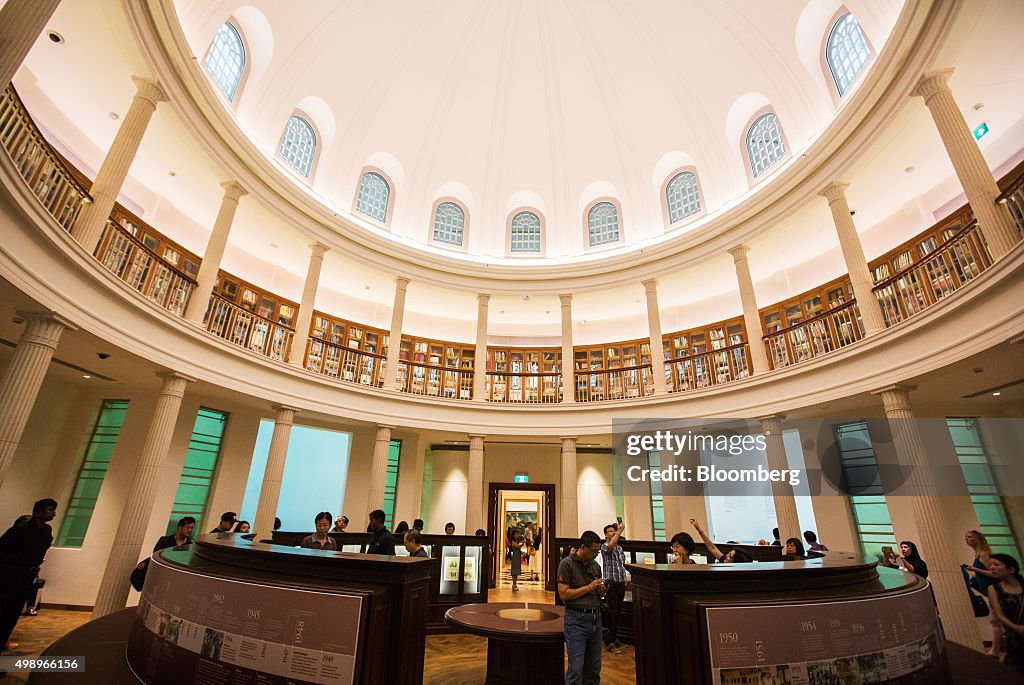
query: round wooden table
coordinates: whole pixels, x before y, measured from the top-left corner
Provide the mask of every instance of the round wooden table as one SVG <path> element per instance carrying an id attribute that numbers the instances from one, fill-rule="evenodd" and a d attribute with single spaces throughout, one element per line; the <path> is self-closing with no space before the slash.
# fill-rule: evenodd
<path id="1" fill-rule="evenodd" d="M 488 638 L 487 685 L 521 685 L 526 682 L 535 685 L 557 685 L 564 682 L 563 631 L 563 606 L 535 603 L 511 602 L 461 605 L 448 610 L 445 615 L 446 623 L 469 633 Z"/>

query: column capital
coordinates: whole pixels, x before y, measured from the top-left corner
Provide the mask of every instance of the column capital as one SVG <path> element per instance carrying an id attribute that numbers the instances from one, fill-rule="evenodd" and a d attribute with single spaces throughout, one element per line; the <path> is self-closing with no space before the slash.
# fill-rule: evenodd
<path id="1" fill-rule="evenodd" d="M 482 434 L 466 434 L 471 441 L 478 440 L 482 442 L 486 439 L 487 436 Z"/>
<path id="2" fill-rule="evenodd" d="M 286 405 L 278 404 L 274 404 L 270 406 L 275 411 L 275 424 L 286 424 L 291 425 L 295 416 L 300 410 L 297 408 Z"/>
<path id="3" fill-rule="evenodd" d="M 155 78 L 133 75 L 132 80 L 137 86 L 136 98 L 140 98 L 150 103 L 154 108 L 161 102 L 167 101 L 169 99 L 159 82 Z"/>
<path id="4" fill-rule="evenodd" d="M 911 411 L 911 405 L 909 397 L 909 393 L 915 390 L 917 386 L 901 384 L 892 384 L 870 391 L 872 395 L 880 396 L 882 400 L 884 408 L 887 412 L 894 410 L 902 410 Z"/>
<path id="5" fill-rule="evenodd" d="M 491 295 L 486 293 L 478 293 L 477 296 L 478 306 L 488 307 Z"/>
<path id="6" fill-rule="evenodd" d="M 563 444 L 567 441 L 571 441 L 574 443 L 578 440 L 578 436 L 560 436 L 559 438 L 563 443 Z"/>
<path id="7" fill-rule="evenodd" d="M 849 186 L 851 184 L 844 182 L 833 182 L 823 189 L 820 194 L 823 197 L 827 200 L 829 204 L 841 199 L 845 199 L 845 191 Z"/>
<path id="8" fill-rule="evenodd" d="M 237 201 L 244 195 L 248 194 L 248 191 L 236 181 L 232 180 L 225 180 L 220 183 L 220 185 L 224 190 L 224 198 Z"/>
<path id="9" fill-rule="evenodd" d="M 55 349 L 60 337 L 65 329 L 77 330 L 76 326 L 69 320 L 50 310 L 23 310 L 19 309 L 15 311 L 16 317 L 23 319 L 26 323 L 26 327 L 19 339 L 19 343 L 25 342 L 48 346 Z"/>
<path id="10" fill-rule="evenodd" d="M 196 379 L 176 371 L 166 371 L 155 374 L 162 380 L 162 384 L 159 394 L 163 396 L 170 396 L 180 398 L 184 396 L 185 389 L 188 384 L 196 381 Z"/>
<path id="11" fill-rule="evenodd" d="M 571 306 L 573 299 L 573 294 L 559 294 L 558 296 L 562 307 L 566 307 Z"/>
<path id="12" fill-rule="evenodd" d="M 781 429 L 781 422 L 787 417 L 783 414 L 774 414 L 758 417 L 757 419 L 764 431 L 771 434 Z"/>
<path id="13" fill-rule="evenodd" d="M 390 431 L 394 430 L 398 427 L 396 425 L 388 424 L 376 424 L 376 429 L 378 430 L 382 429 L 386 429 Z"/>
<path id="14" fill-rule="evenodd" d="M 746 259 L 750 249 L 746 244 L 741 244 L 728 249 L 728 253 L 732 256 L 735 262 L 741 261 Z"/>
<path id="15" fill-rule="evenodd" d="M 923 97 L 926 103 L 934 96 L 943 92 L 950 92 L 948 84 L 948 79 L 954 72 L 953 68 L 931 70 L 924 73 L 912 91 L 913 96 Z"/>
<path id="16" fill-rule="evenodd" d="M 327 245 L 322 243 L 318 241 L 314 241 L 308 245 L 311 251 L 313 258 L 322 258 L 325 254 L 330 249 Z"/>
<path id="17" fill-rule="evenodd" d="M 658 283 L 657 279 L 651 278 L 653 279 L 648 279 L 641 282 L 644 288 L 646 293 L 656 293 L 657 291 Z"/>
<path id="18" fill-rule="evenodd" d="M 410 279 L 403 277 L 395 277 L 395 283 L 396 291 L 405 291 L 410 283 Z"/>

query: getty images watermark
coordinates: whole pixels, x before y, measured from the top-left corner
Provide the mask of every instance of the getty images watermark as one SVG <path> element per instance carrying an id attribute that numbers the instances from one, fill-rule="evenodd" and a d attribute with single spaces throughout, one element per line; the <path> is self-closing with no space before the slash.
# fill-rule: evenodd
<path id="1" fill-rule="evenodd" d="M 1020 445 L 1024 443 L 1024 419 L 787 419 L 776 417 L 766 421 L 724 418 L 615 420 L 613 427 L 613 450 L 621 458 L 622 484 L 616 494 L 647 496 L 659 489 L 663 496 L 771 496 L 780 484 L 791 487 L 795 494 L 819 496 L 881 495 L 886 497 L 917 496 L 1024 495 L 1024 461 L 1020 457 Z"/>

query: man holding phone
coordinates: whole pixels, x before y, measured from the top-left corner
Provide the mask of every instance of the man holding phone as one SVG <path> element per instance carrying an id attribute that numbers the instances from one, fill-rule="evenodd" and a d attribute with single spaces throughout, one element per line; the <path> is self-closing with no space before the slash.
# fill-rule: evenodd
<path id="1" fill-rule="evenodd" d="M 565 605 L 564 632 L 568 661 L 565 685 L 597 685 L 600 681 L 602 646 L 602 628 L 600 600 L 605 594 L 605 587 L 600 568 L 594 560 L 601 549 L 601 539 L 596 532 L 589 530 L 582 533 L 578 548 L 559 563 L 557 574 L 557 585 L 559 596 Z"/>
<path id="2" fill-rule="evenodd" d="M 606 589 L 606 609 L 603 619 L 604 633 L 603 637 L 604 643 L 609 652 L 622 655 L 621 644 L 617 638 L 617 628 L 626 589 L 625 555 L 619 543 L 626 526 L 618 516 L 616 524 L 609 524 L 604 527 L 605 542 L 601 546 L 602 566 Z"/>

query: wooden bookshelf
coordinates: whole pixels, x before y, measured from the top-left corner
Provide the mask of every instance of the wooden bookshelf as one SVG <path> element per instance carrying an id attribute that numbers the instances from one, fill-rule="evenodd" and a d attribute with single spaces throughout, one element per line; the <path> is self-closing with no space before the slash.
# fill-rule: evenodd
<path id="1" fill-rule="evenodd" d="M 373 387 L 382 387 L 389 334 L 383 330 L 359 324 L 314 310 L 311 322 L 306 361 L 306 368 L 328 376 Z"/>
<path id="2" fill-rule="evenodd" d="M 399 388 L 408 393 L 453 399 L 472 399 L 473 377 L 475 366 L 475 345 L 464 343 L 408 336 L 402 336 L 399 353 L 399 365 L 397 379 Z"/>
<path id="3" fill-rule="evenodd" d="M 577 401 L 585 402 L 635 398 L 653 394 L 653 377 L 649 338 L 640 339 L 597 346 L 586 346 L 574 347 L 574 365 Z"/>
<path id="4" fill-rule="evenodd" d="M 556 347 L 487 347 L 487 363 L 486 396 L 489 401 L 519 403 L 556 403 L 561 401 L 561 349 Z"/>
<path id="5" fill-rule="evenodd" d="M 691 329 L 675 332 L 663 336 L 663 354 L 669 392 L 678 392 L 716 385 L 750 376 L 751 366 L 747 336 L 742 316 Z"/>
<path id="6" fill-rule="evenodd" d="M 875 259 L 869 261 L 868 266 L 874 283 L 878 284 L 926 258 L 949 239 L 971 223 L 975 219 L 969 206 L 964 206 L 948 217 Z"/>

